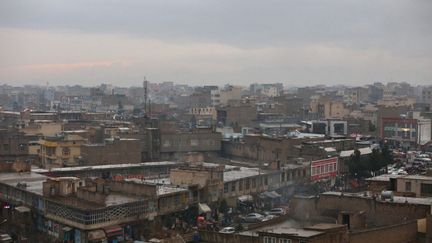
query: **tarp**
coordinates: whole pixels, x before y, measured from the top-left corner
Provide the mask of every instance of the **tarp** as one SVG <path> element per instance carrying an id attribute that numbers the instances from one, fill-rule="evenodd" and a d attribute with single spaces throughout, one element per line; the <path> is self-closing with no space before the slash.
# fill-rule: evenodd
<path id="1" fill-rule="evenodd" d="M 30 209 L 27 207 L 23 206 L 19 206 L 14 209 L 21 213 L 30 212 Z"/>
<path id="2" fill-rule="evenodd" d="M 88 234 L 88 240 L 91 241 L 101 240 L 106 239 L 105 232 L 102 230 L 93 230 L 95 231 L 90 231 Z"/>
<path id="3" fill-rule="evenodd" d="M 280 198 L 281 196 L 281 195 L 274 191 L 267 191 L 260 194 L 261 199 L 262 198 L 267 198 L 265 197 L 273 199 Z"/>
<path id="4" fill-rule="evenodd" d="M 104 228 L 104 230 L 106 234 L 107 237 L 118 236 L 124 235 L 123 234 L 123 230 L 120 226 L 117 225 L 113 226 Z"/>
<path id="5" fill-rule="evenodd" d="M 239 197 L 238 196 L 238 200 L 241 202 L 251 202 L 253 201 L 253 197 L 250 195 L 243 195 Z"/>
<path id="6" fill-rule="evenodd" d="M 211 210 L 209 206 L 207 204 L 203 203 L 199 203 L 199 213 L 206 213 L 211 212 Z"/>

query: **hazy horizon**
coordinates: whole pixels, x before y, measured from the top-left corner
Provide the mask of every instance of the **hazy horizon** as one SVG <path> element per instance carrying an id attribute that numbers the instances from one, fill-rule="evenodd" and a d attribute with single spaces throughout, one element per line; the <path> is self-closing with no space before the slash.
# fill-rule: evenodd
<path id="1" fill-rule="evenodd" d="M 415 1 L 391 0 L 365 1 L 343 0 L 315 1 L 310 0 L 286 1 L 205 1 L 193 0 L 165 1 L 145 1 L 127 0 L 119 2 L 97 0 L 91 1 L 5 0 L 0 3 L 0 84 L 19 86 L 26 84 L 75 85 L 96 86 L 104 82 L 122 87 L 140 86 L 145 75 L 152 82 L 160 83 L 166 81 L 191 85 L 223 85 L 227 83 L 247 86 L 252 83 L 282 83 L 287 86 L 307 86 L 319 84 L 356 86 L 376 82 L 406 82 L 423 85 L 432 83 L 432 14 L 432 1 L 423 0 Z"/>

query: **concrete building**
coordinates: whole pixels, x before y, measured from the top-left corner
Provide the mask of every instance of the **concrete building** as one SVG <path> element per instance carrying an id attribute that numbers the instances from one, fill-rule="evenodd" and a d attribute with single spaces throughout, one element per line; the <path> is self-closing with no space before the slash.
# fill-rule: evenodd
<path id="1" fill-rule="evenodd" d="M 222 89 L 217 89 L 211 90 L 211 100 L 212 106 L 224 106 L 228 105 L 228 101 L 231 100 L 239 100 L 241 99 L 241 95 L 243 88 L 238 86 L 227 85 Z"/>
<path id="2" fill-rule="evenodd" d="M 49 168 L 69 166 L 75 166 L 79 165 L 80 161 L 81 151 L 81 145 L 85 144 L 87 141 L 79 135 L 73 134 L 63 134 L 58 136 L 52 137 L 46 137 L 40 140 L 39 141 L 40 147 L 40 151 L 39 156 L 41 165 L 45 168 Z"/>
<path id="3" fill-rule="evenodd" d="M 312 98 L 310 105 L 310 112 L 312 113 L 316 113 L 318 118 L 321 119 L 341 119 L 349 115 L 350 111 L 345 106 L 344 102 L 340 101 L 328 96 L 317 96 L 316 98 Z"/>
<path id="4" fill-rule="evenodd" d="M 428 176 L 416 175 L 406 175 L 408 176 L 403 176 L 396 178 L 396 188 L 395 192 L 397 195 L 401 195 L 419 197 L 431 197 L 432 195 L 432 177 Z"/>
<path id="5" fill-rule="evenodd" d="M 303 228 L 272 227 L 271 229 L 257 231 L 259 239 L 259 242 L 270 243 L 274 242 L 287 243 L 301 243 L 305 242 L 328 243 L 345 243 L 349 242 L 348 232 L 346 226 L 341 224 L 326 224 L 322 223 L 319 224 Z"/>
<path id="6" fill-rule="evenodd" d="M 228 157 L 236 158 L 237 157 L 255 161 L 258 163 L 265 163 L 279 161 L 283 164 L 286 163 L 294 163 L 300 152 L 296 146 L 300 145 L 304 142 L 312 140 L 311 138 L 274 138 L 258 135 L 249 134 L 244 136 L 244 140 L 234 141 L 223 141 L 223 154 Z M 323 138 L 315 138 L 315 140 L 323 140 Z"/>
<path id="7" fill-rule="evenodd" d="M 217 112 L 215 108 L 213 107 L 192 107 L 191 109 L 190 107 L 188 114 L 195 117 L 197 120 L 202 119 L 207 119 L 216 120 L 217 116 Z"/>
<path id="8" fill-rule="evenodd" d="M 0 161 L 9 161 L 24 160 L 22 161 L 29 160 L 36 160 L 38 156 L 30 155 L 29 148 L 30 141 L 35 140 L 37 136 L 27 135 L 14 129 L 0 129 Z"/>
<path id="9" fill-rule="evenodd" d="M 382 118 L 381 121 L 380 137 L 398 143 L 403 147 L 409 148 L 410 147 L 415 147 L 418 145 L 423 145 L 431 140 L 431 119 L 417 119 L 402 117 L 388 117 L 386 118 Z"/>
<path id="10" fill-rule="evenodd" d="M 311 129 L 312 133 L 323 134 L 327 135 L 328 136 L 347 135 L 348 133 L 348 125 L 347 121 L 339 120 L 327 119 L 329 120 L 325 120 L 311 121 L 312 125 Z"/>
<path id="11" fill-rule="evenodd" d="M 141 155 L 141 144 L 140 140 L 136 139 L 128 138 L 118 138 L 106 139 L 104 144 L 84 144 L 81 146 L 80 161 L 80 165 L 100 165 L 109 164 L 138 163 L 142 161 Z"/>
<path id="12" fill-rule="evenodd" d="M 157 179 L 161 174 L 151 168 L 161 169 L 156 166 L 167 168 L 173 165 L 168 163 L 156 162 L 156 164 L 126 165 L 116 165 L 76 168 L 61 168 L 50 171 L 40 170 L 29 172 L 0 172 L 0 202 L 4 205 L 10 205 L 7 210 L 2 210 L 2 217 L 7 219 L 11 226 L 18 223 L 11 213 L 7 212 L 20 205 L 26 207 L 24 211 L 29 213 L 29 220 L 24 231 L 20 230 L 20 236 L 30 238 L 30 233 L 38 231 L 49 236 L 51 240 L 63 240 L 75 242 L 95 242 L 95 235 L 101 235 L 101 239 L 110 241 L 122 239 L 127 240 L 139 239 L 144 233 L 149 237 L 160 231 L 162 216 L 185 210 L 190 205 L 195 204 L 199 201 L 188 188 L 147 182 L 144 178 L 152 178 L 145 176 L 152 170 Z M 144 173 L 141 178 L 133 176 L 140 172 Z M 124 177 L 118 179 L 117 172 L 123 173 Z M 101 173 L 105 178 L 96 177 Z M 111 177 L 106 176 L 108 172 L 112 173 Z M 62 176 L 67 174 L 80 176 Z"/>
<path id="13" fill-rule="evenodd" d="M 249 127 L 252 125 L 252 121 L 256 120 L 258 115 L 257 109 L 254 103 L 239 103 L 241 104 L 230 105 L 217 109 L 217 122 L 227 126 L 233 127 L 236 131 L 240 131 L 242 127 Z"/>

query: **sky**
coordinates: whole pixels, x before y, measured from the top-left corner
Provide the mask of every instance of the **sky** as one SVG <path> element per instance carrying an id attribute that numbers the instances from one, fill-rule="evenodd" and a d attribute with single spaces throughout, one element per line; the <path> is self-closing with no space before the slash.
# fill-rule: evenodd
<path id="1" fill-rule="evenodd" d="M 235 0 L 5 0 L 0 0 L 0 84 L 22 85 L 27 84 L 54 85 L 77 84 L 90 86 L 106 83 L 122 86 L 140 85 L 145 75 L 150 82 L 172 81 L 194 85 L 209 84 L 223 85 L 227 83 L 245 85 L 252 83 L 281 82 L 288 86 L 303 86 L 317 84 L 336 84 L 359 85 L 380 81 L 410 82 L 414 84 L 432 84 L 432 1 L 425 0 Z"/>

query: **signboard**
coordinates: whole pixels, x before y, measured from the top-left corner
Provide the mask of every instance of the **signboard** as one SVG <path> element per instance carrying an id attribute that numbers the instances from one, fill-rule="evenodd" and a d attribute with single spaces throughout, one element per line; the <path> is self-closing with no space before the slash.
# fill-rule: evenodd
<path id="1" fill-rule="evenodd" d="M 324 179 L 334 178 L 337 176 L 338 164 L 338 160 L 337 156 L 332 158 L 313 161 L 311 163 L 311 181 L 316 181 Z"/>
<path id="2" fill-rule="evenodd" d="M 395 127 L 385 126 L 384 129 L 384 131 L 394 131 L 409 132 L 414 132 L 417 130 L 414 128 L 409 128 L 399 127 Z"/>

